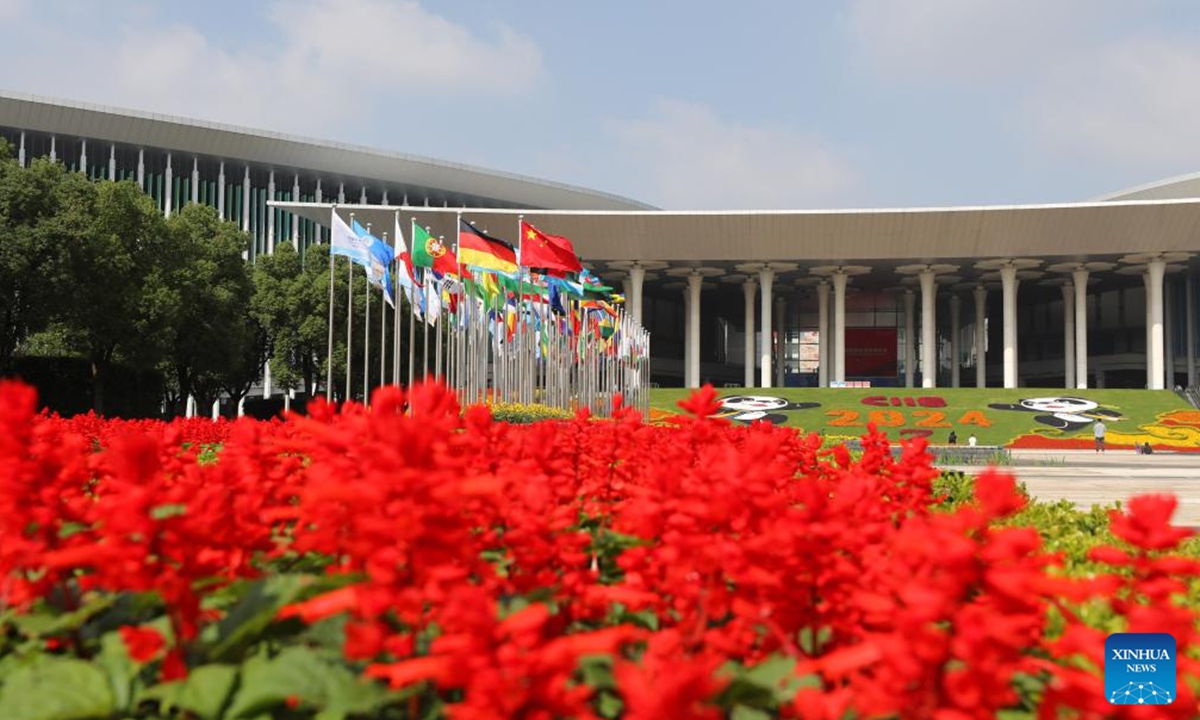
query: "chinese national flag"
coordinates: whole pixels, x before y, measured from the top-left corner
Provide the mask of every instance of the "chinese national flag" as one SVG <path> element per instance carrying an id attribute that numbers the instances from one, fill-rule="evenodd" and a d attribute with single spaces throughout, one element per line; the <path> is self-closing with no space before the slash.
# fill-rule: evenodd
<path id="1" fill-rule="evenodd" d="M 581 272 L 582 266 L 569 239 L 544 233 L 523 220 L 520 224 L 521 241 L 519 262 L 522 267 L 543 268 L 549 271 L 570 272 Z"/>

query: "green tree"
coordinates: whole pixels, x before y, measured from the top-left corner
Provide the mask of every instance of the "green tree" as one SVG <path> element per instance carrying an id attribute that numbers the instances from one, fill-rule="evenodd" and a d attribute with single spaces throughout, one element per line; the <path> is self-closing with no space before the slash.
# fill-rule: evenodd
<path id="1" fill-rule="evenodd" d="M 23 169 L 14 160 L 0 160 L 0 372 L 9 369 L 14 355 L 29 336 L 46 328 L 72 299 L 67 246 L 82 234 L 85 224 L 77 214 L 71 223 L 62 216 L 80 201 L 87 203 L 93 188 L 83 176 L 67 172 L 61 165 L 38 159 Z"/>
<path id="2" fill-rule="evenodd" d="M 313 246 L 306 253 L 307 266 L 290 244 L 277 245 L 274 255 L 258 257 L 254 269 L 254 294 L 251 313 L 265 332 L 274 385 L 289 390 L 298 389 L 309 390 L 315 387 L 324 366 L 328 327 L 328 272 L 315 269 L 319 267 L 327 268 L 328 250 L 325 246 Z"/>
<path id="3" fill-rule="evenodd" d="M 62 315 L 71 332 L 72 342 L 91 365 L 94 409 L 103 414 L 105 374 L 118 356 L 131 367 L 154 368 L 162 361 L 170 340 L 169 332 L 175 299 L 167 283 L 170 247 L 166 240 L 164 220 L 152 200 L 130 181 L 91 184 L 81 175 L 70 173 L 68 177 L 78 177 L 83 183 L 71 203 L 52 219 L 57 231 L 66 241 L 70 290 Z"/>
<path id="4" fill-rule="evenodd" d="M 258 341 L 258 329 L 251 316 L 250 305 L 253 290 L 249 271 L 242 254 L 250 240 L 235 224 L 222 220 L 213 208 L 203 205 L 187 205 L 166 221 L 166 237 L 170 249 L 162 262 L 151 269 L 153 280 L 148 286 L 158 295 L 146 299 L 154 315 L 165 324 L 166 352 L 164 363 L 178 395 L 175 401 L 180 404 L 191 394 L 200 408 L 209 408 L 227 386 L 238 386 L 244 376 L 247 356 L 259 354 L 252 348 Z"/>

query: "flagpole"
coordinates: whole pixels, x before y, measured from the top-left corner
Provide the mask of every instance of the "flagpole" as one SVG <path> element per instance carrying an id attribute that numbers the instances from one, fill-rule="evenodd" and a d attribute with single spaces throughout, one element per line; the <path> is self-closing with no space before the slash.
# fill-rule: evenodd
<path id="1" fill-rule="evenodd" d="M 333 375 L 332 358 L 334 339 L 334 329 L 335 257 L 333 251 L 331 235 L 329 246 L 329 296 L 327 361 L 326 398 L 327 402 L 332 400 L 333 382 Z M 333 218 L 336 214 L 336 204 L 331 207 L 331 233 L 334 224 Z"/>
<path id="2" fill-rule="evenodd" d="M 380 378 L 379 387 L 386 385 L 386 358 L 387 356 L 386 345 L 387 287 L 387 268 L 385 265 L 384 272 L 380 279 L 381 283 L 381 297 L 380 310 L 381 314 L 380 323 Z M 384 232 L 382 239 L 385 245 L 387 245 L 387 232 Z"/>
<path id="3" fill-rule="evenodd" d="M 364 406 L 369 406 L 370 396 L 370 367 L 369 362 L 370 318 L 370 265 L 364 268 L 366 280 L 364 293 L 365 298 L 364 343 L 364 355 L 363 362 L 364 374 L 363 381 L 364 393 L 363 402 Z M 367 233 L 370 237 L 371 224 L 367 224 Z"/>
<path id="4" fill-rule="evenodd" d="M 414 383 L 415 365 L 415 340 L 416 318 L 416 306 L 413 301 L 417 294 L 417 289 L 414 284 L 413 293 L 413 298 L 410 298 L 410 309 L 412 312 L 410 319 L 408 350 L 408 385 L 410 389 Z M 417 226 L 415 217 L 411 217 L 412 231 L 410 235 L 415 243 L 416 234 L 415 230 Z M 412 281 L 416 282 L 415 276 Z M 420 291 L 423 292 L 423 285 Z"/>
<path id="5" fill-rule="evenodd" d="M 393 248 L 393 288 L 394 302 L 393 329 L 393 366 L 392 371 L 393 383 L 397 386 L 401 385 L 400 371 L 401 367 L 400 358 L 402 322 L 402 313 L 403 301 L 401 297 L 401 285 L 399 273 L 402 269 L 396 261 L 400 254 L 399 250 L 402 236 L 399 223 L 399 212 L 398 209 L 395 213 L 394 223 L 396 235 Z"/>
<path id="6" fill-rule="evenodd" d="M 344 400 L 347 402 L 351 400 L 352 396 L 352 390 L 351 386 L 352 376 L 352 357 L 351 353 L 352 345 L 352 308 L 353 286 L 353 261 L 348 259 L 348 291 L 347 324 L 346 373 L 345 396 Z M 354 213 L 350 213 L 351 227 L 354 222 Z"/>

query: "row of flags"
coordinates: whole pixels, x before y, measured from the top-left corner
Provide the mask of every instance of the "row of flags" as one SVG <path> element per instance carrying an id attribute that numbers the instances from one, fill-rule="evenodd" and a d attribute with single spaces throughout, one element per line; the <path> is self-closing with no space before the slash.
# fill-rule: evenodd
<path id="1" fill-rule="evenodd" d="M 333 211 L 331 221 L 331 253 L 345 257 L 365 268 L 369 282 L 382 290 L 386 302 L 395 308 L 394 285 L 402 287 L 415 315 L 427 323 L 435 324 L 443 309 L 457 316 L 460 296 L 479 298 L 483 309 L 512 329 L 516 315 L 524 315 L 537 304 L 546 306 L 552 313 L 566 317 L 575 334 L 589 328 L 604 338 L 617 315 L 616 306 L 625 300 L 583 267 L 569 239 L 542 231 L 524 220 L 519 221 L 520 247 L 482 231 L 462 218 L 458 220 L 457 241 L 452 249 L 413 220 L 410 233 L 411 249 L 406 242 L 397 211 L 392 245 L 375 235 L 352 217 L 349 225 Z M 393 283 L 393 267 L 398 275 Z"/>

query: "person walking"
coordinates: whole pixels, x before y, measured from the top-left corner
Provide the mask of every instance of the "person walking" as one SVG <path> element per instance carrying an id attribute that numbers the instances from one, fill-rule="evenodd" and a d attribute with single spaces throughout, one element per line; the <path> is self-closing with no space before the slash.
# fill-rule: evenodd
<path id="1" fill-rule="evenodd" d="M 1096 452 L 1101 453 L 1105 452 L 1105 436 L 1106 428 L 1103 422 L 1098 419 L 1094 424 L 1094 435 Z"/>

